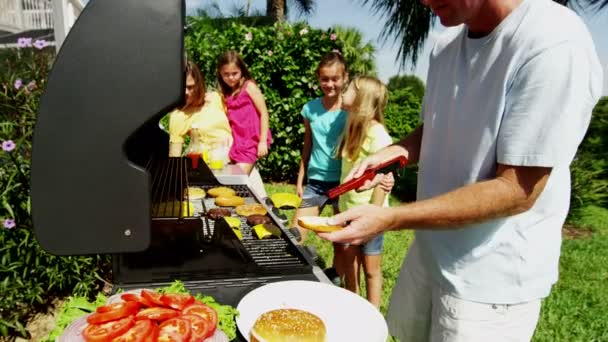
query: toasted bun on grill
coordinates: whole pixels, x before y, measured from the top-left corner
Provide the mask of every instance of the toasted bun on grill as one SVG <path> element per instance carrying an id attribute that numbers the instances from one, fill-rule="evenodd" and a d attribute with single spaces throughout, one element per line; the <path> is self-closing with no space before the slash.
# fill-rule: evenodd
<path id="1" fill-rule="evenodd" d="M 300 227 L 311 230 L 317 232 L 331 232 L 339 230 L 343 228 L 342 226 L 328 224 L 328 217 L 310 216 L 304 216 L 298 218 L 297 222 Z"/>
<path id="2" fill-rule="evenodd" d="M 236 196 L 236 192 L 232 189 L 227 187 L 216 187 L 208 190 L 208 192 L 209 196 L 216 197 L 225 197 Z"/>
<path id="3" fill-rule="evenodd" d="M 266 215 L 267 211 L 267 210 L 263 205 L 258 203 L 253 203 L 255 204 L 250 204 L 240 205 L 235 208 L 236 213 L 239 215 L 247 217 L 247 216 L 254 215 Z"/>
<path id="4" fill-rule="evenodd" d="M 204 198 L 206 195 L 205 191 L 201 188 L 197 187 L 188 187 L 187 189 L 188 199 L 191 200 L 195 200 Z"/>
<path id="5" fill-rule="evenodd" d="M 212 208 L 207 211 L 207 215 L 210 219 L 217 220 L 221 218 L 226 216 L 230 216 L 231 214 L 230 210 L 225 208 Z"/>
<path id="6" fill-rule="evenodd" d="M 264 215 L 260 215 L 254 214 L 255 215 L 250 215 L 246 217 L 247 222 L 250 226 L 254 226 L 260 224 L 271 223 L 271 219 L 268 216 Z"/>
<path id="7" fill-rule="evenodd" d="M 295 309 L 278 309 L 269 311 L 261 315 L 255 323 L 250 333 L 252 342 L 290 342 L 294 341 L 303 342 L 326 342 L 326 327 L 322 320 L 317 316 L 307 311 Z"/>
<path id="8" fill-rule="evenodd" d="M 221 196 L 220 197 L 216 197 L 215 202 L 215 204 L 219 206 L 230 207 L 235 207 L 241 205 L 245 203 L 245 201 L 242 197 L 236 196 L 231 196 L 227 197 Z"/>

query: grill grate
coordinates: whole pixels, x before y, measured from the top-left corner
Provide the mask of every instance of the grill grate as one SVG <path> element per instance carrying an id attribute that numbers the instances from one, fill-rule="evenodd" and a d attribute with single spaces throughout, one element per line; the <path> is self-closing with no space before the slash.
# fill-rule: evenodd
<path id="1" fill-rule="evenodd" d="M 187 170 L 187 162 L 185 158 L 175 158 L 171 157 L 166 159 L 153 159 L 148 162 L 147 168 L 152 175 L 152 196 L 151 200 L 152 208 L 152 217 L 157 218 L 164 218 L 168 217 L 175 218 L 191 217 L 194 216 L 194 211 L 189 204 L 187 192 L 188 185 Z"/>
<path id="2" fill-rule="evenodd" d="M 260 266 L 271 268 L 282 268 L 305 265 L 301 259 L 294 255 L 290 252 L 291 246 L 286 240 L 286 233 L 282 228 L 283 238 L 277 239 L 269 239 L 261 240 L 254 236 L 253 229 L 246 223 L 246 218 L 237 215 L 234 207 L 223 207 L 230 210 L 231 216 L 239 218 L 241 222 L 240 228 L 243 238 L 241 242 L 256 263 Z M 236 191 L 237 195 L 244 198 L 246 204 L 258 203 L 248 188 L 243 185 L 223 185 Z M 205 216 L 203 221 L 207 234 L 213 234 L 215 230 L 215 221 Z M 213 208 L 218 208 L 214 202 L 214 198 L 206 198 L 202 201 L 205 212 Z M 203 185 L 199 186 L 206 191 L 216 186 L 212 185 Z"/>

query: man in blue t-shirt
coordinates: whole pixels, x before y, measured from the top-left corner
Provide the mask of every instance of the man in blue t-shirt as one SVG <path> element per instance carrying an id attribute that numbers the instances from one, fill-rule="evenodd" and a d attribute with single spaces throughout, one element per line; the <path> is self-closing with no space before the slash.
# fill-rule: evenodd
<path id="1" fill-rule="evenodd" d="M 417 202 L 390 208 L 362 206 L 334 216 L 334 224 L 351 222 L 340 232 L 318 235 L 335 242 L 361 244 L 382 231 L 410 228 L 417 230 L 391 298 L 387 319 L 391 333 L 402 341 L 530 341 L 539 318 L 540 300 L 548 295 L 557 279 L 562 227 L 568 211 L 570 194 L 570 165 L 589 124 L 592 109 L 599 99 L 602 86 L 602 69 L 590 35 L 582 20 L 572 11 L 549 0 L 463 0 L 445 1 L 423 0 L 449 29 L 439 39 L 432 51 L 422 114 L 423 124 L 397 144 L 388 147 L 362 162 L 349 176 L 357 177 L 367 168 L 399 155 L 419 164 Z"/>

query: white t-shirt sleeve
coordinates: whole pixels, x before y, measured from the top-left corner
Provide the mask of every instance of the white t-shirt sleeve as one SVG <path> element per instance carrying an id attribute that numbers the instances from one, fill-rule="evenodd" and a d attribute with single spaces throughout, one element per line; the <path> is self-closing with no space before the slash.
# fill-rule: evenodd
<path id="1" fill-rule="evenodd" d="M 598 85 L 602 82 L 601 70 L 595 70 L 595 64 L 584 50 L 576 49 L 575 44 L 566 42 L 548 49 L 528 60 L 517 72 L 506 96 L 505 111 L 498 136 L 497 155 L 498 163 L 510 165 L 523 166 L 553 167 L 565 161 L 570 163 L 588 127 L 592 109 L 599 97 Z"/>

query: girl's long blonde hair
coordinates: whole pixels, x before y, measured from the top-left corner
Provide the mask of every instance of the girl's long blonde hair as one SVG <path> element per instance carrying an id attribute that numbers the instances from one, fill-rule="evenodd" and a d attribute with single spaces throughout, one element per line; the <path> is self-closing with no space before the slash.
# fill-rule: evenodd
<path id="1" fill-rule="evenodd" d="M 337 157 L 347 158 L 351 160 L 355 160 L 359 154 L 367 136 L 367 133 L 374 120 L 381 124 L 384 124 L 384 111 L 388 102 L 388 89 L 381 81 L 373 77 L 365 76 L 359 76 L 353 80 L 356 91 L 355 98 L 349 112 L 344 132 L 341 138 L 337 152 Z"/>

